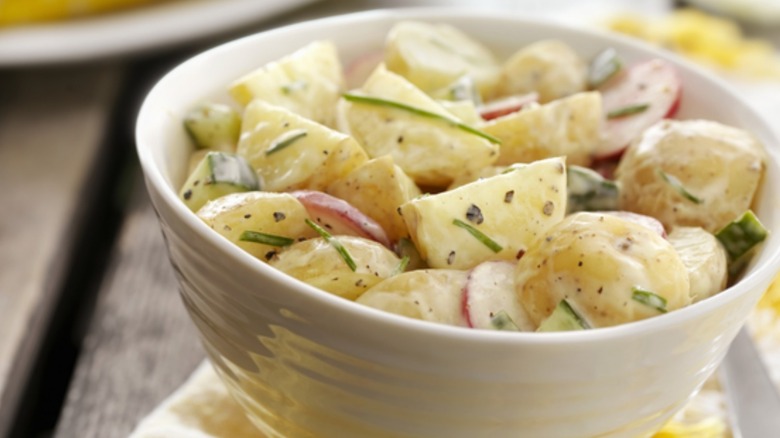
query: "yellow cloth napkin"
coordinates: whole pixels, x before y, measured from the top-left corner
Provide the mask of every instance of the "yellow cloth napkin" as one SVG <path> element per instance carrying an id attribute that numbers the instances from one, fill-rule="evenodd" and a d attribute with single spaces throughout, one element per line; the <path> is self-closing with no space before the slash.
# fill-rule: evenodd
<path id="1" fill-rule="evenodd" d="M 210 364 L 204 361 L 182 386 L 170 396 L 136 427 L 130 438 L 225 438 L 260 437 L 259 432 L 246 417 L 241 409 L 232 399 Z"/>

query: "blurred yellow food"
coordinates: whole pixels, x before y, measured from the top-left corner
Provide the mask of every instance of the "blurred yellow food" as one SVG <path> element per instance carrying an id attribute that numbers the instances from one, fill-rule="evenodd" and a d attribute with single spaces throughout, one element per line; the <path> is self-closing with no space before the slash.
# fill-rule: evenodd
<path id="1" fill-rule="evenodd" d="M 692 9 L 681 9 L 659 19 L 651 19 L 635 15 L 621 15 L 614 17 L 608 22 L 608 26 L 613 30 L 640 38 L 672 50 L 701 63 L 749 77 L 780 79 L 780 57 L 771 43 L 756 39 L 749 39 L 744 36 L 736 23 Z"/>
<path id="2" fill-rule="evenodd" d="M 780 317 L 780 275 L 778 275 L 773 282 L 769 287 L 760 301 L 758 305 L 759 308 L 767 309 L 771 309 L 774 313 L 776 317 Z"/>
<path id="3" fill-rule="evenodd" d="M 0 26 L 16 24 L 21 24 L 64 19 L 107 12 L 124 8 L 157 2 L 162 0 L 0 0 Z"/>
<path id="4" fill-rule="evenodd" d="M 661 431 L 656 434 L 653 438 L 722 438 L 730 436 L 729 429 L 724 420 L 717 417 L 709 417 L 697 422 L 691 423 L 676 421 L 669 422 Z"/>

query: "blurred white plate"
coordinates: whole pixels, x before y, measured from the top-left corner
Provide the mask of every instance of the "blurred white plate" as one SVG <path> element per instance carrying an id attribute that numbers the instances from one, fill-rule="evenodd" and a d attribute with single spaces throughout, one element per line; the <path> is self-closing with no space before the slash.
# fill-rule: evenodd
<path id="1" fill-rule="evenodd" d="M 317 0 L 176 0 L 115 13 L 81 19 L 26 26 L 0 28 L 0 66 L 13 66 L 84 61 L 171 46 L 195 39 L 214 35 L 311 3 Z"/>

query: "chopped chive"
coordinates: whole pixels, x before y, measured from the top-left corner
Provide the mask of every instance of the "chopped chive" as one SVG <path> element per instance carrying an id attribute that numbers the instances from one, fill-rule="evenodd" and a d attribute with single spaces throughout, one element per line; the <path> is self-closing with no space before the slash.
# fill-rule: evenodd
<path id="1" fill-rule="evenodd" d="M 417 115 L 446 122 L 459 129 L 485 139 L 492 143 L 497 144 L 502 143 L 499 139 L 452 118 L 405 104 L 401 102 L 376 97 L 347 93 L 342 96 L 347 100 L 351 102 L 369 104 L 398 109 Z"/>
<path id="2" fill-rule="evenodd" d="M 302 80 L 298 80 L 282 86 L 281 89 L 284 94 L 288 95 L 297 90 L 305 89 L 307 85 L 307 82 Z"/>
<path id="3" fill-rule="evenodd" d="M 579 326 L 585 329 L 590 328 L 590 324 L 576 311 L 566 299 L 562 299 L 559 305 L 565 312 L 569 314 L 575 319 Z"/>
<path id="4" fill-rule="evenodd" d="M 622 66 L 622 60 L 617 54 L 616 50 L 612 48 L 608 48 L 603 51 L 594 57 L 589 66 L 588 77 L 588 84 L 591 89 L 597 88 L 606 82 L 621 70 Z"/>
<path id="5" fill-rule="evenodd" d="M 299 131 L 290 131 L 291 135 L 289 135 L 282 139 L 274 143 L 265 151 L 265 155 L 269 155 L 273 153 L 277 152 L 289 146 L 298 140 L 306 136 L 308 132 L 301 130 Z"/>
<path id="6" fill-rule="evenodd" d="M 503 310 L 498 312 L 491 318 L 490 323 L 493 328 L 497 330 L 510 331 L 520 331 L 519 327 L 515 323 L 509 315 Z"/>
<path id="7" fill-rule="evenodd" d="M 566 331 L 590 329 L 590 325 L 582 316 L 578 314 L 566 299 L 562 299 L 550 315 L 545 319 L 541 323 L 537 329 L 538 332 Z"/>
<path id="8" fill-rule="evenodd" d="M 454 219 L 452 223 L 457 226 L 466 230 L 479 241 L 490 249 L 495 253 L 500 252 L 503 248 L 503 247 L 487 236 L 477 229 L 473 227 L 467 223 L 462 221 L 458 219 Z"/>
<path id="9" fill-rule="evenodd" d="M 649 108 L 649 104 L 640 104 L 632 105 L 621 108 L 616 109 L 611 111 L 607 113 L 607 118 L 610 119 L 618 118 L 636 114 L 643 112 Z"/>
<path id="10" fill-rule="evenodd" d="M 333 247 L 341 256 L 352 271 L 356 271 L 357 266 L 354 260 L 338 239 L 333 236 L 327 231 L 309 219 L 308 218 L 304 221 Z"/>
<path id="11" fill-rule="evenodd" d="M 246 230 L 240 235 L 239 240 L 263 244 L 278 247 L 288 246 L 294 243 L 294 239 L 287 237 L 269 234 L 248 230 Z"/>
<path id="12" fill-rule="evenodd" d="M 406 255 L 400 260 L 399 264 L 394 270 L 390 276 L 394 276 L 402 273 L 405 272 L 408 265 L 410 261 L 410 255 Z"/>
<path id="13" fill-rule="evenodd" d="M 666 313 L 667 311 L 666 304 L 667 306 L 667 300 L 663 297 L 652 292 L 646 291 L 636 287 L 632 288 L 632 299 L 655 309 L 662 313 Z"/>
<path id="14" fill-rule="evenodd" d="M 731 261 L 735 261 L 748 252 L 755 246 L 767 238 L 768 232 L 751 210 L 747 210 L 741 216 L 724 227 L 715 234 L 716 237 L 721 243 L 728 254 Z"/>
<path id="15" fill-rule="evenodd" d="M 658 168 L 658 172 L 662 179 L 669 184 L 679 192 L 683 197 L 696 204 L 701 204 L 704 202 L 703 199 L 694 195 L 687 190 L 677 178 L 672 175 L 668 174 L 662 170 Z"/>

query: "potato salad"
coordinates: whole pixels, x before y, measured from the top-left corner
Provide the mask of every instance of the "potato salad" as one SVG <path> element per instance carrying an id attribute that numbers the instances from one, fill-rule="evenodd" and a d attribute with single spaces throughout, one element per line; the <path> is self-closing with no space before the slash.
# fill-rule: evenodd
<path id="1" fill-rule="evenodd" d="M 600 53 L 578 53 L 561 40 L 541 40 L 520 48 L 504 60 L 466 33 L 444 23 L 398 22 L 386 36 L 385 46 L 343 64 L 332 41 L 316 41 L 225 84 L 232 101 L 200 103 L 182 121 L 194 145 L 189 176 L 179 191 L 181 201 L 212 229 L 264 263 L 333 295 L 415 319 L 475 329 L 531 332 L 595 329 L 663 315 L 714 295 L 736 280 L 767 233 L 751 210 L 765 167 L 764 148 L 751 133 L 713 121 L 674 119 L 685 88 L 673 64 L 659 58 L 626 65 L 617 51 L 606 46 Z"/>

